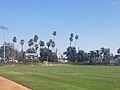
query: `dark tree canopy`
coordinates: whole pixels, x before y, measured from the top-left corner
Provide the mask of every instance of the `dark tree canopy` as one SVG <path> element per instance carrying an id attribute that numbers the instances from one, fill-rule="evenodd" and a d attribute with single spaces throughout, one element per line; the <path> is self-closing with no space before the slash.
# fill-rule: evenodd
<path id="1" fill-rule="evenodd" d="M 73 62 L 76 61 L 77 58 L 76 55 L 77 54 L 76 49 L 75 47 L 68 47 L 66 52 L 64 52 L 64 56 L 65 54 L 68 60 Z"/>
<path id="2" fill-rule="evenodd" d="M 33 38 L 32 40 L 31 38 L 28 42 L 28 44 L 30 47 L 33 46 L 34 42 Z"/>
<path id="3" fill-rule="evenodd" d="M 38 40 L 38 35 L 35 35 L 34 38 L 34 42 L 37 42 Z"/>
<path id="4" fill-rule="evenodd" d="M 17 38 L 15 37 L 13 37 L 13 41 L 14 43 L 17 42 Z"/>
<path id="5" fill-rule="evenodd" d="M 53 33 L 53 36 L 56 36 L 57 34 L 55 30 Z"/>

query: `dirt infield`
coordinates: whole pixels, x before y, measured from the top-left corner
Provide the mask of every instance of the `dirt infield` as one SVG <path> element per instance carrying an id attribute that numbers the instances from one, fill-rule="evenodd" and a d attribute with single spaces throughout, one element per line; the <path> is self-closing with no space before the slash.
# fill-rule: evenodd
<path id="1" fill-rule="evenodd" d="M 29 89 L 23 86 L 12 81 L 7 79 L 0 76 L 0 90 L 32 90 L 30 89 Z"/>

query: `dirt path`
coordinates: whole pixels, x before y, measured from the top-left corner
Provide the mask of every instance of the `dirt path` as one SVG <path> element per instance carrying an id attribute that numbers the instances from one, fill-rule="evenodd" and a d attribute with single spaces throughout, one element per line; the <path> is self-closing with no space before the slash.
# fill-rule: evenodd
<path id="1" fill-rule="evenodd" d="M 0 90 L 32 90 L 30 89 L 29 89 L 23 86 L 12 81 L 7 79 L 0 76 Z"/>

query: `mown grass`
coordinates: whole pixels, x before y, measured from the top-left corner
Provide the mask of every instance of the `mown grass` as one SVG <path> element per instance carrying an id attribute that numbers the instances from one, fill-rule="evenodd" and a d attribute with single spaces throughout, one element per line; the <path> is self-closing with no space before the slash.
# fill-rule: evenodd
<path id="1" fill-rule="evenodd" d="M 74 66 L 70 65 L 72 66 L 16 66 L 12 67 L 8 66 L 5 67 L 5 66 L 0 67 L 0 75 L 7 78 L 19 83 L 28 87 L 34 90 L 120 90 L 120 67 L 106 66 Z"/>

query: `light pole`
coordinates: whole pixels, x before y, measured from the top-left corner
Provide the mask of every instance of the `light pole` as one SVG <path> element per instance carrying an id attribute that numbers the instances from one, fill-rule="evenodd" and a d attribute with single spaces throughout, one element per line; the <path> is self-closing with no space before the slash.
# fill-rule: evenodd
<path id="1" fill-rule="evenodd" d="M 8 30 L 7 27 L 6 27 L 2 25 L 1 27 L 0 25 L 0 27 L 3 31 L 3 41 L 4 43 L 3 42 L 4 48 L 4 63 L 5 61 L 5 30 Z"/>

